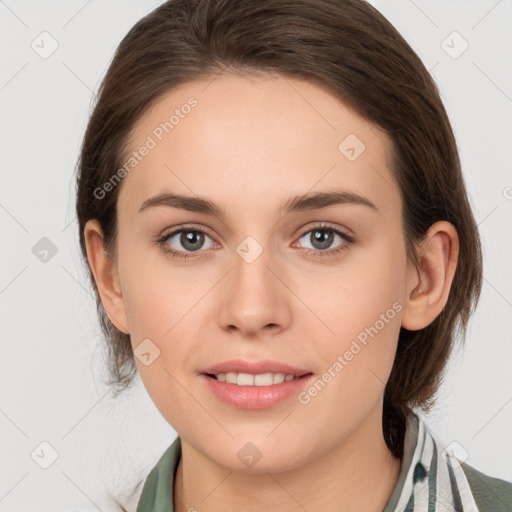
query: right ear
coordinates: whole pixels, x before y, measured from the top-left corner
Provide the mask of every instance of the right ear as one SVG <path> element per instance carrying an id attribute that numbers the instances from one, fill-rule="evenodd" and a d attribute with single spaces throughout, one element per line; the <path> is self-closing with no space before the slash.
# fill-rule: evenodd
<path id="1" fill-rule="evenodd" d="M 99 222 L 95 219 L 87 221 L 84 230 L 84 234 L 87 253 L 87 256 L 102 303 L 111 322 L 118 330 L 126 334 L 129 334 L 128 324 L 125 305 L 121 290 L 119 277 L 115 260 L 106 254 L 103 242 L 103 234 Z"/>

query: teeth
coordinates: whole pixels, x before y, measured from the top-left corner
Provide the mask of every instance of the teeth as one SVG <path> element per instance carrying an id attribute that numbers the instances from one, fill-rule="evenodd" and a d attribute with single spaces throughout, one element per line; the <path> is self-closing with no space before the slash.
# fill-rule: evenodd
<path id="1" fill-rule="evenodd" d="M 221 373 L 215 375 L 218 381 L 245 386 L 269 386 L 275 384 L 279 384 L 288 381 L 294 380 L 300 378 L 293 375 L 286 375 L 283 373 L 269 373 L 253 375 L 254 374 L 231 372 Z"/>

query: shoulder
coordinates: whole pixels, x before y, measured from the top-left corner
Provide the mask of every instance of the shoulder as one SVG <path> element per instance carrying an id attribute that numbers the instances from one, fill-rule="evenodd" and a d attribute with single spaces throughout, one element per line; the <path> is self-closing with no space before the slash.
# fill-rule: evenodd
<path id="1" fill-rule="evenodd" d="M 462 463 L 461 466 L 466 476 L 476 503 L 480 512 L 510 512 L 512 509 L 512 483 L 501 479 L 489 476 L 477 470 L 466 463 Z"/>
<path id="2" fill-rule="evenodd" d="M 145 480 L 139 499 L 136 512 L 167 512 L 173 510 L 173 487 L 177 469 L 181 456 L 181 438 L 178 436 L 162 455 Z"/>

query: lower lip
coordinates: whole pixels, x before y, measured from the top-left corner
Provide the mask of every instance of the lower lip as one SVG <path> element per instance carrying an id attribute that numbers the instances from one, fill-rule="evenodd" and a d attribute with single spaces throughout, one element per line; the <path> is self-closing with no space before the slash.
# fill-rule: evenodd
<path id="1" fill-rule="evenodd" d="M 213 393 L 218 397 L 229 404 L 239 408 L 248 409 L 263 409 L 272 407 L 290 397 L 299 393 L 302 389 L 308 385 L 314 376 L 312 373 L 293 380 L 267 386 L 242 386 L 230 383 L 222 382 L 205 374 L 199 376 L 204 379 L 206 384 Z"/>

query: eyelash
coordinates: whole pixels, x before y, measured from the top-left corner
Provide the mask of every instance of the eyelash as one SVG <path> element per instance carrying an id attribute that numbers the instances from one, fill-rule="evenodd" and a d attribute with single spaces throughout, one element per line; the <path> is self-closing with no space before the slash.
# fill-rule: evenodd
<path id="1" fill-rule="evenodd" d="M 339 248 L 325 251 L 308 248 L 304 249 L 308 255 L 314 258 L 322 258 L 335 256 L 349 249 L 352 244 L 355 243 L 355 238 L 342 231 L 327 224 L 320 224 L 304 232 L 300 235 L 299 239 L 311 232 L 316 230 L 323 231 L 330 231 L 340 236 L 344 239 L 344 243 Z M 182 227 L 160 237 L 156 241 L 164 253 L 170 255 L 172 258 L 184 260 L 197 257 L 190 253 L 170 249 L 166 243 L 171 237 L 178 233 L 185 232 L 200 232 L 210 237 L 206 231 L 200 228 L 182 226 Z"/>

